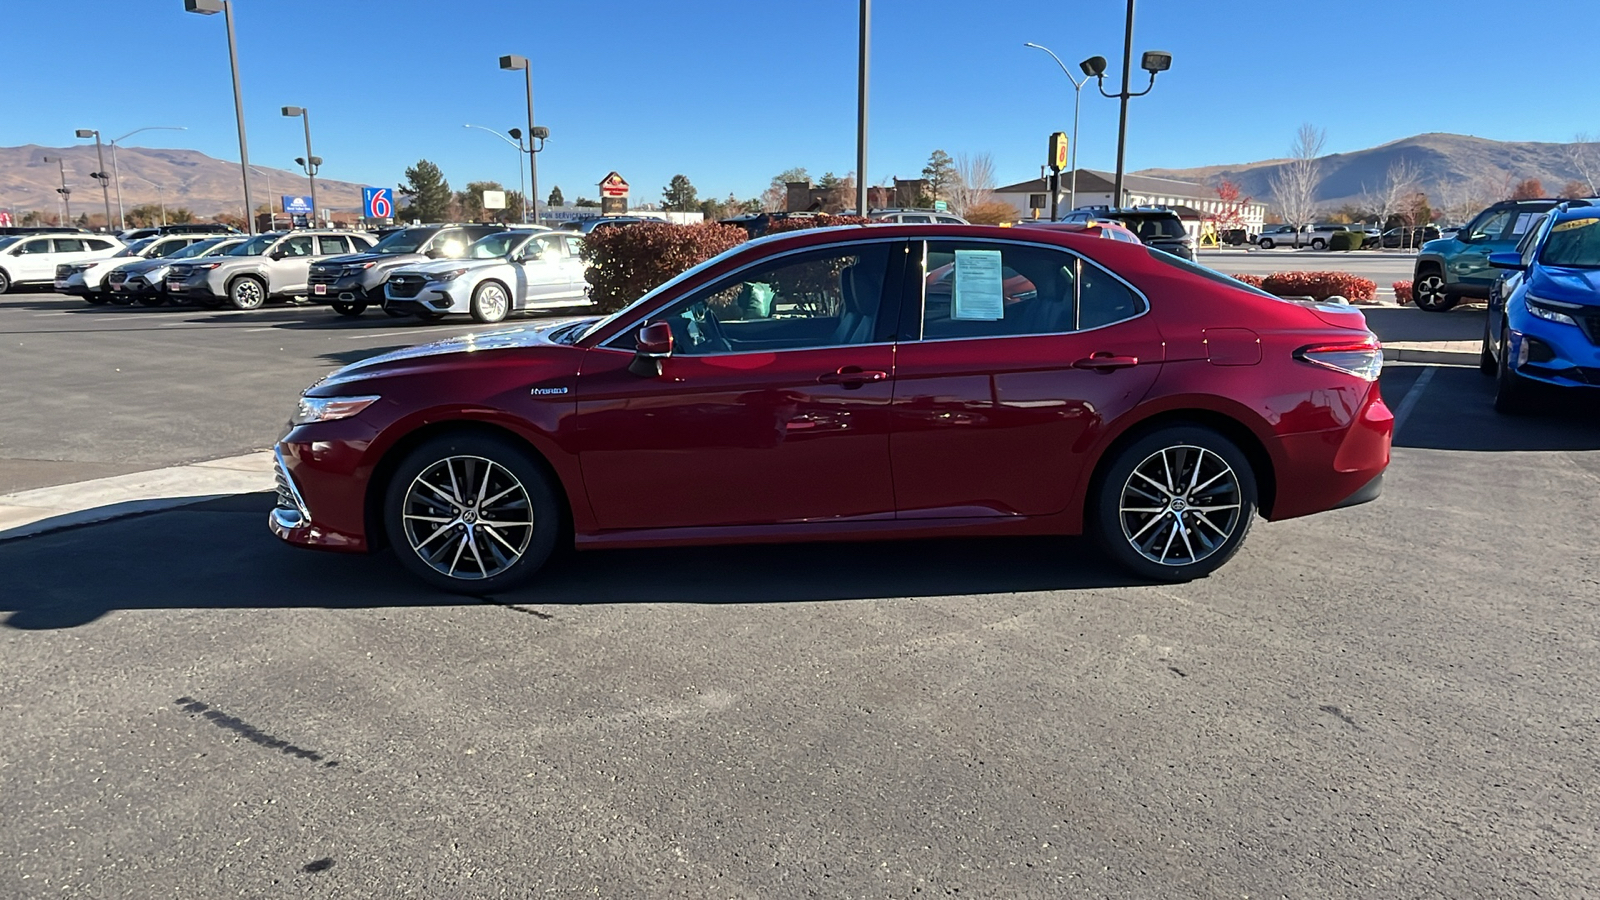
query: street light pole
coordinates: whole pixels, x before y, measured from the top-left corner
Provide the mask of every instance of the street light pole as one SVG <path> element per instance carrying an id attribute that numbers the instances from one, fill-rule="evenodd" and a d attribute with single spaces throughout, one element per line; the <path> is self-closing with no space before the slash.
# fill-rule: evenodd
<path id="1" fill-rule="evenodd" d="M 64 217 L 61 223 L 64 227 L 71 218 L 70 211 L 70 197 L 71 189 L 67 186 L 64 165 L 64 158 L 46 156 L 42 158 L 44 162 L 57 161 L 60 173 L 61 187 L 56 190 L 62 197 L 64 212 Z"/>
<path id="2" fill-rule="evenodd" d="M 1079 112 L 1081 104 L 1081 88 L 1088 82 L 1090 75 L 1086 63 L 1079 65 L 1086 75 L 1081 81 L 1074 77 L 1057 55 L 1048 48 L 1028 41 L 1024 46 L 1042 50 L 1051 56 L 1073 84 L 1075 91 L 1073 126 L 1070 150 L 1070 160 L 1071 172 L 1069 192 L 1069 210 L 1076 208 L 1076 185 L 1077 175 L 1076 156 L 1079 138 Z"/>
<path id="3" fill-rule="evenodd" d="M 306 148 L 306 157 L 302 160 L 297 159 L 308 176 L 311 205 L 311 223 L 314 228 L 320 211 L 316 201 L 315 177 L 322 162 L 321 158 L 313 155 L 308 109 L 294 106 L 286 106 L 281 109 L 283 117 L 299 117 L 303 119 Z"/>
<path id="4" fill-rule="evenodd" d="M 1081 66 L 1084 72 L 1097 78 L 1097 87 L 1102 95 L 1111 99 L 1119 99 L 1121 107 L 1119 123 L 1113 207 L 1121 207 L 1124 202 L 1125 167 L 1124 163 L 1128 104 L 1129 99 L 1147 94 L 1152 90 L 1158 73 L 1170 69 L 1173 55 L 1164 51 L 1147 51 L 1142 55 L 1141 67 L 1150 74 L 1150 82 L 1144 90 L 1135 93 L 1130 90 L 1132 40 L 1135 5 L 1135 0 L 1127 0 L 1122 83 L 1122 90 L 1116 94 L 1107 93 L 1104 88 L 1105 57 L 1096 56 L 1084 61 Z"/>
<path id="5" fill-rule="evenodd" d="M 1130 92 L 1131 60 L 1135 5 L 1135 0 L 1127 0 L 1124 49 L 1117 152 L 1114 193 L 1116 207 L 1123 206 L 1125 140 Z"/>
<path id="6" fill-rule="evenodd" d="M 518 128 L 511 128 L 508 133 L 502 133 L 486 127 L 468 123 L 462 127 L 475 128 L 495 135 L 515 147 L 518 153 L 519 187 L 523 196 L 522 211 L 523 223 L 528 224 L 528 202 L 526 178 L 526 173 L 521 164 L 521 157 L 524 152 L 531 152 L 524 148 L 522 141 L 522 131 Z"/>
<path id="7" fill-rule="evenodd" d="M 499 65 L 502 70 L 523 70 L 525 74 L 528 134 L 530 150 L 535 135 L 533 93 L 531 78 L 531 66 L 528 58 L 518 55 L 506 55 L 499 58 Z M 531 194 L 526 197 L 526 204 L 532 206 L 532 221 L 535 225 L 539 222 L 538 205 L 538 190 L 536 152 L 529 152 L 529 165 Z"/>
<path id="8" fill-rule="evenodd" d="M 247 233 L 255 233 L 249 174 L 248 150 L 236 48 L 235 31 L 231 0 L 184 0 L 186 11 L 204 15 L 212 15 L 220 11 L 224 14 L 227 36 L 241 158 L 241 170 L 244 205 L 244 215 Z"/>
<path id="9" fill-rule="evenodd" d="M 188 130 L 184 126 L 146 126 L 127 133 L 108 142 L 112 149 L 113 163 L 113 177 L 117 198 L 119 230 L 126 230 L 126 222 L 122 196 L 120 190 L 120 174 L 118 163 L 117 147 L 119 142 L 135 134 L 149 130 Z"/>
<path id="10" fill-rule="evenodd" d="M 104 162 L 103 149 L 100 132 L 94 129 L 77 129 L 74 135 L 82 140 L 92 136 L 96 140 L 97 160 L 99 169 L 90 175 L 101 183 L 105 212 L 105 228 L 109 232 L 111 219 L 110 212 L 109 177 L 104 171 Z"/>
<path id="11" fill-rule="evenodd" d="M 857 214 L 864 216 L 868 214 L 869 208 L 868 200 L 869 186 L 867 167 L 868 161 L 868 95 L 870 60 L 870 36 L 871 0 L 860 0 L 859 17 L 858 90 L 857 189 Z"/>

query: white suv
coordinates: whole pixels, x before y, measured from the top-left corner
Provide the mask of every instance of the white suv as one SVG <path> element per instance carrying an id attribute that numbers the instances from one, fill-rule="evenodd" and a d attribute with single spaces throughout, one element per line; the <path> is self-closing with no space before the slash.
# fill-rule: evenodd
<path id="1" fill-rule="evenodd" d="M 129 244 L 109 258 L 79 263 L 62 263 L 57 266 L 54 286 L 57 292 L 81 297 L 91 304 L 104 304 L 109 298 L 106 281 L 111 272 L 134 262 L 165 257 L 194 243 L 221 236 L 220 234 L 173 234 L 142 239 Z"/>
<path id="2" fill-rule="evenodd" d="M 0 295 L 14 285 L 35 284 L 53 284 L 58 265 L 80 263 L 109 258 L 124 247 L 123 243 L 114 237 L 86 234 L 42 234 L 0 238 Z"/>

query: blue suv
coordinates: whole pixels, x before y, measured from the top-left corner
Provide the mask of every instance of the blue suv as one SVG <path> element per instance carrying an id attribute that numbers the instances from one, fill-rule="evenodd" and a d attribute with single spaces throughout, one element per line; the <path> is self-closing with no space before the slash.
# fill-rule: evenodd
<path id="1" fill-rule="evenodd" d="M 1600 389 L 1600 205 L 1600 201 L 1575 200 L 1556 206 L 1530 229 L 1515 251 L 1494 253 L 1487 258 L 1491 266 L 1507 272 L 1491 293 L 1481 354 L 1481 369 L 1497 377 L 1496 410 L 1506 414 L 1527 410 L 1531 393 L 1541 386 Z"/>

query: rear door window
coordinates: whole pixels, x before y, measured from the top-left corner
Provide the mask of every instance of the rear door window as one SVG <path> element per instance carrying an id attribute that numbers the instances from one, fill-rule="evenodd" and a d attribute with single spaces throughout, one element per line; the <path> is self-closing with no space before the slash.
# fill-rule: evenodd
<path id="1" fill-rule="evenodd" d="M 977 241 L 926 241 L 921 276 L 921 339 L 930 340 L 1057 334 L 1101 327 L 1139 315 L 1146 308 L 1143 299 L 1107 271 L 1073 253 L 1050 247 Z"/>
<path id="2" fill-rule="evenodd" d="M 77 253 L 85 251 L 85 241 L 77 238 L 54 238 L 55 252 L 62 253 Z"/>

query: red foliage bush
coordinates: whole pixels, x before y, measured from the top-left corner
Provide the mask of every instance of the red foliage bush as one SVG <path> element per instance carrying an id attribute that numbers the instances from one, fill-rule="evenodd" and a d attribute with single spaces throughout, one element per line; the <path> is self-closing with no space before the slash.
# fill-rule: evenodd
<path id="1" fill-rule="evenodd" d="M 1261 289 L 1279 296 L 1307 296 L 1320 301 L 1335 296 L 1341 296 L 1353 303 L 1375 301 L 1377 284 L 1369 279 L 1342 272 L 1283 272 L 1270 274 L 1262 280 Z"/>
<path id="2" fill-rule="evenodd" d="M 1262 276 L 1247 274 L 1236 274 L 1229 276 L 1236 280 L 1257 288 L 1261 288 L 1264 280 Z"/>
<path id="3" fill-rule="evenodd" d="M 745 241 L 747 234 L 743 228 L 715 223 L 680 225 L 664 223 L 643 223 L 621 227 L 597 228 L 585 237 L 583 257 L 589 263 L 586 274 L 592 299 L 602 311 L 609 312 L 620 309 L 684 271 Z"/>
<path id="4" fill-rule="evenodd" d="M 1397 303 L 1404 304 L 1413 302 L 1412 288 L 1414 284 L 1410 281 L 1398 281 L 1391 284 L 1393 289 Z"/>
<path id="5" fill-rule="evenodd" d="M 773 234 L 814 228 L 853 225 L 866 225 L 870 220 L 866 217 L 854 215 L 835 215 L 824 214 L 815 216 L 791 216 L 771 221 L 765 234 Z"/>

